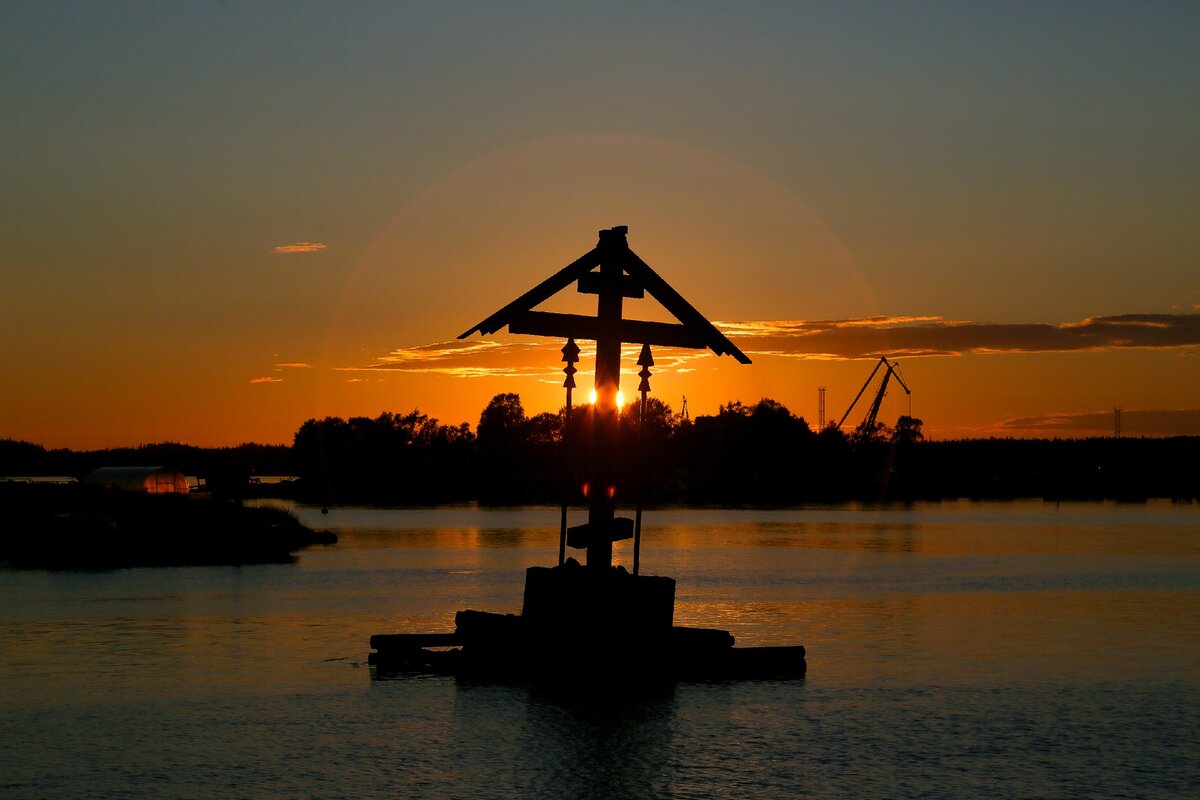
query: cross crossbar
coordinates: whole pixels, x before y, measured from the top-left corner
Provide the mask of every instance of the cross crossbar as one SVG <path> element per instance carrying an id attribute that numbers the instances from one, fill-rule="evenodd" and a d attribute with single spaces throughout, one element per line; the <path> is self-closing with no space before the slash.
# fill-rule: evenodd
<path id="1" fill-rule="evenodd" d="M 519 334 L 595 340 L 601 336 L 602 326 L 600 321 L 594 317 L 572 314 L 530 311 L 512 316 L 509 325 L 510 333 Z M 707 339 L 700 333 L 685 325 L 635 320 L 621 320 L 617 328 L 619 339 L 624 342 L 647 343 L 652 345 L 696 349 L 706 349 L 709 345 Z"/>
<path id="2" fill-rule="evenodd" d="M 477 332 L 488 335 L 507 325 L 512 333 L 597 339 L 600 324 L 598 318 L 545 312 L 534 312 L 533 308 L 578 280 L 579 292 L 602 293 L 605 289 L 605 278 L 593 271 L 604 257 L 619 259 L 623 273 L 619 281 L 620 294 L 626 297 L 641 297 L 646 291 L 678 320 L 680 325 L 623 320 L 620 329 L 620 339 L 625 342 L 699 349 L 710 348 L 718 355 L 732 355 L 739 363 L 748 364 L 752 361 L 696 309 L 627 246 L 605 252 L 598 246 L 459 336 L 461 340 Z"/>

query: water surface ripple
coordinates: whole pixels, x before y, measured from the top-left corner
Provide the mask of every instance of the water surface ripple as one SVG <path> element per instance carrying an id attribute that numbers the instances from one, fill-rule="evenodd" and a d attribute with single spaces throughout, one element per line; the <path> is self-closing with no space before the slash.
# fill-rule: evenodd
<path id="1" fill-rule="evenodd" d="M 13 798 L 378 797 L 424 798 L 851 797 L 1175 798 L 1193 795 L 1200 772 L 1200 506 L 1161 504 L 946 503 L 899 508 L 825 508 L 790 510 L 665 510 L 648 512 L 642 561 L 645 571 L 678 578 L 677 623 L 726 627 L 744 644 L 803 643 L 810 651 L 805 681 L 678 685 L 672 689 L 580 699 L 528 688 L 462 684 L 441 676 L 375 680 L 365 663 L 371 633 L 449 629 L 458 608 L 519 611 L 524 567 L 553 560 L 558 538 L 555 509 L 374 509 L 296 510 L 308 523 L 338 531 L 341 545 L 304 552 L 295 565 L 70 572 L 0 571 L 0 795 Z M 624 543 L 616 559 L 631 560 Z"/>

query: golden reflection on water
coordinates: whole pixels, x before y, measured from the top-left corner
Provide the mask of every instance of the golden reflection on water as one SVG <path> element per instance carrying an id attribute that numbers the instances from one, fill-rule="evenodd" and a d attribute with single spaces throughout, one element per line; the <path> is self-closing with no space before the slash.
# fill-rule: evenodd
<path id="1" fill-rule="evenodd" d="M 1138 555 L 1143 554 L 1200 555 L 1200 538 L 1192 524 L 1159 525 L 1152 536 L 1131 535 L 1129 528 L 1121 525 L 1097 526 L 1085 532 L 1064 529 L 1062 525 L 1033 523 L 1014 525 L 951 523 L 793 522 L 771 521 L 724 526 L 707 531 L 686 525 L 648 525 L 646 535 L 653 543 L 673 547 L 791 547 L 815 550 L 837 550 L 865 552 L 919 553 L 930 556 L 971 554 L 975 555 L 1069 553 Z"/>
<path id="2" fill-rule="evenodd" d="M 1140 515 L 1074 511 L 1061 515 L 1041 504 L 1032 507 L 966 508 L 964 517 L 900 511 L 648 512 L 641 560 L 647 572 L 677 578 L 676 624 L 728 628 L 742 645 L 804 644 L 809 650 L 810 683 L 843 685 L 933 680 L 955 685 L 1002 684 L 1023 680 L 1106 680 L 1115 674 L 1152 681 L 1200 681 L 1200 588 L 1195 513 L 1150 509 Z M 353 686 L 373 633 L 452 630 L 454 612 L 466 608 L 519 613 L 525 567 L 554 562 L 558 536 L 552 508 L 506 512 L 454 510 L 440 526 L 438 512 L 363 511 L 353 524 L 329 525 L 342 536 L 338 546 L 305 551 L 295 565 L 126 571 L 94 574 L 8 573 L 4 584 L 3 685 L 6 697 L 51 700 L 73 681 L 81 697 L 134 698 L 146 692 L 161 696 L 287 692 L 322 681 Z M 631 543 L 621 542 L 615 550 L 619 562 L 630 563 Z"/>
<path id="3" fill-rule="evenodd" d="M 431 797 L 471 786 L 470 796 L 859 796 L 934 795 L 989 796 L 999 786 L 1018 796 L 1188 796 L 1200 676 L 1200 509 L 1014 506 L 756 511 L 655 511 L 648 514 L 642 564 L 677 579 L 676 623 L 729 628 L 741 645 L 799 643 L 808 647 L 809 675 L 802 681 L 678 686 L 656 699 L 586 705 L 520 688 L 464 685 L 440 677 L 371 681 L 365 661 L 371 634 L 450 630 L 457 609 L 519 612 L 525 567 L 554 562 L 558 538 L 554 509 L 413 511 L 344 508 L 306 522 L 340 532 L 340 545 L 306 550 L 295 564 L 254 567 L 119 570 L 105 573 L 0 572 L 0 711 L 16 732 L 0 772 L 20 796 L 136 796 L 169 785 L 171 796 L 410 796 L 423 787 Z M 620 543 L 617 556 L 628 564 L 629 543 Z M 600 779 L 611 792 L 589 794 Z"/>
<path id="4" fill-rule="evenodd" d="M 865 600 L 829 597 L 794 603 L 768 601 L 710 602 L 685 596 L 676 613 L 677 624 L 720 626 L 732 631 L 740 644 L 802 643 L 809 649 L 810 679 L 823 683 L 862 680 L 885 683 L 929 680 L 958 685 L 1028 680 L 1111 680 L 1119 674 L 1122 679 L 1200 682 L 1200 590 L 1005 591 L 897 594 Z"/>

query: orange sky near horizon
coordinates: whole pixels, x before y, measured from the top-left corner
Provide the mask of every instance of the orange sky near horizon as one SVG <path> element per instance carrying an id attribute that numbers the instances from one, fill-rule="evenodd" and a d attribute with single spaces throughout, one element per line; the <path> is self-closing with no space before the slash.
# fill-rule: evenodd
<path id="1" fill-rule="evenodd" d="M 487 348 L 455 346 L 455 336 L 592 247 L 599 229 L 628 224 L 630 247 L 754 359 L 750 367 L 708 354 L 657 353 L 653 392 L 676 409 L 686 394 L 692 416 L 714 413 L 722 402 L 773 397 L 815 424 L 818 386 L 827 386 L 827 419 L 838 419 L 882 353 L 897 358 L 930 437 L 1106 435 L 1119 405 L 1125 435 L 1200 434 L 1200 158 L 1200 83 L 1177 78 L 1200 73 L 1197 7 L 1166 4 L 1144 14 L 1118 4 L 1023 9 L 870 6 L 870 12 L 766 3 L 752 12 L 668 4 L 639 11 L 636 27 L 582 5 L 480 10 L 468 21 L 445 9 L 399 7 L 342 15 L 306 8 L 134 8 L 121 20 L 83 3 L 65 15 L 34 7 L 5 10 L 0 30 L 0 73 L 7 120 L 0 129 L 0 270 L 6 290 L 0 298 L 0 436 L 56 447 L 93 448 L 171 440 L 195 444 L 286 443 L 306 418 L 420 410 L 448 423 L 475 422 L 491 395 L 516 390 L 530 414 L 562 405 L 560 343 L 499 334 Z M 890 422 L 909 409 L 903 393 L 891 391 L 880 417 Z M 594 313 L 594 297 L 565 296 L 550 307 Z M 646 300 L 627 302 L 629 315 L 665 320 Z M 630 357 L 622 386 L 637 387 Z"/>

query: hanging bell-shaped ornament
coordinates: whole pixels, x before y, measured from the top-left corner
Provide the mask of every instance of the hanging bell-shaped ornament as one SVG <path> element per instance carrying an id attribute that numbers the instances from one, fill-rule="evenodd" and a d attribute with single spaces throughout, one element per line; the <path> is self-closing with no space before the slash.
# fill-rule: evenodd
<path id="1" fill-rule="evenodd" d="M 646 393 L 651 390 L 649 381 L 651 374 L 649 367 L 654 365 L 654 362 L 649 344 L 643 344 L 642 350 L 637 362 L 643 368 L 638 374 L 642 379 L 638 389 L 639 392 Z"/>
<path id="2" fill-rule="evenodd" d="M 572 389 L 576 387 L 574 375 L 578 371 L 573 364 L 579 360 L 580 349 L 571 336 L 566 344 L 562 349 L 563 361 L 567 363 L 563 370 L 566 376 L 563 386 L 568 389 Z"/>

